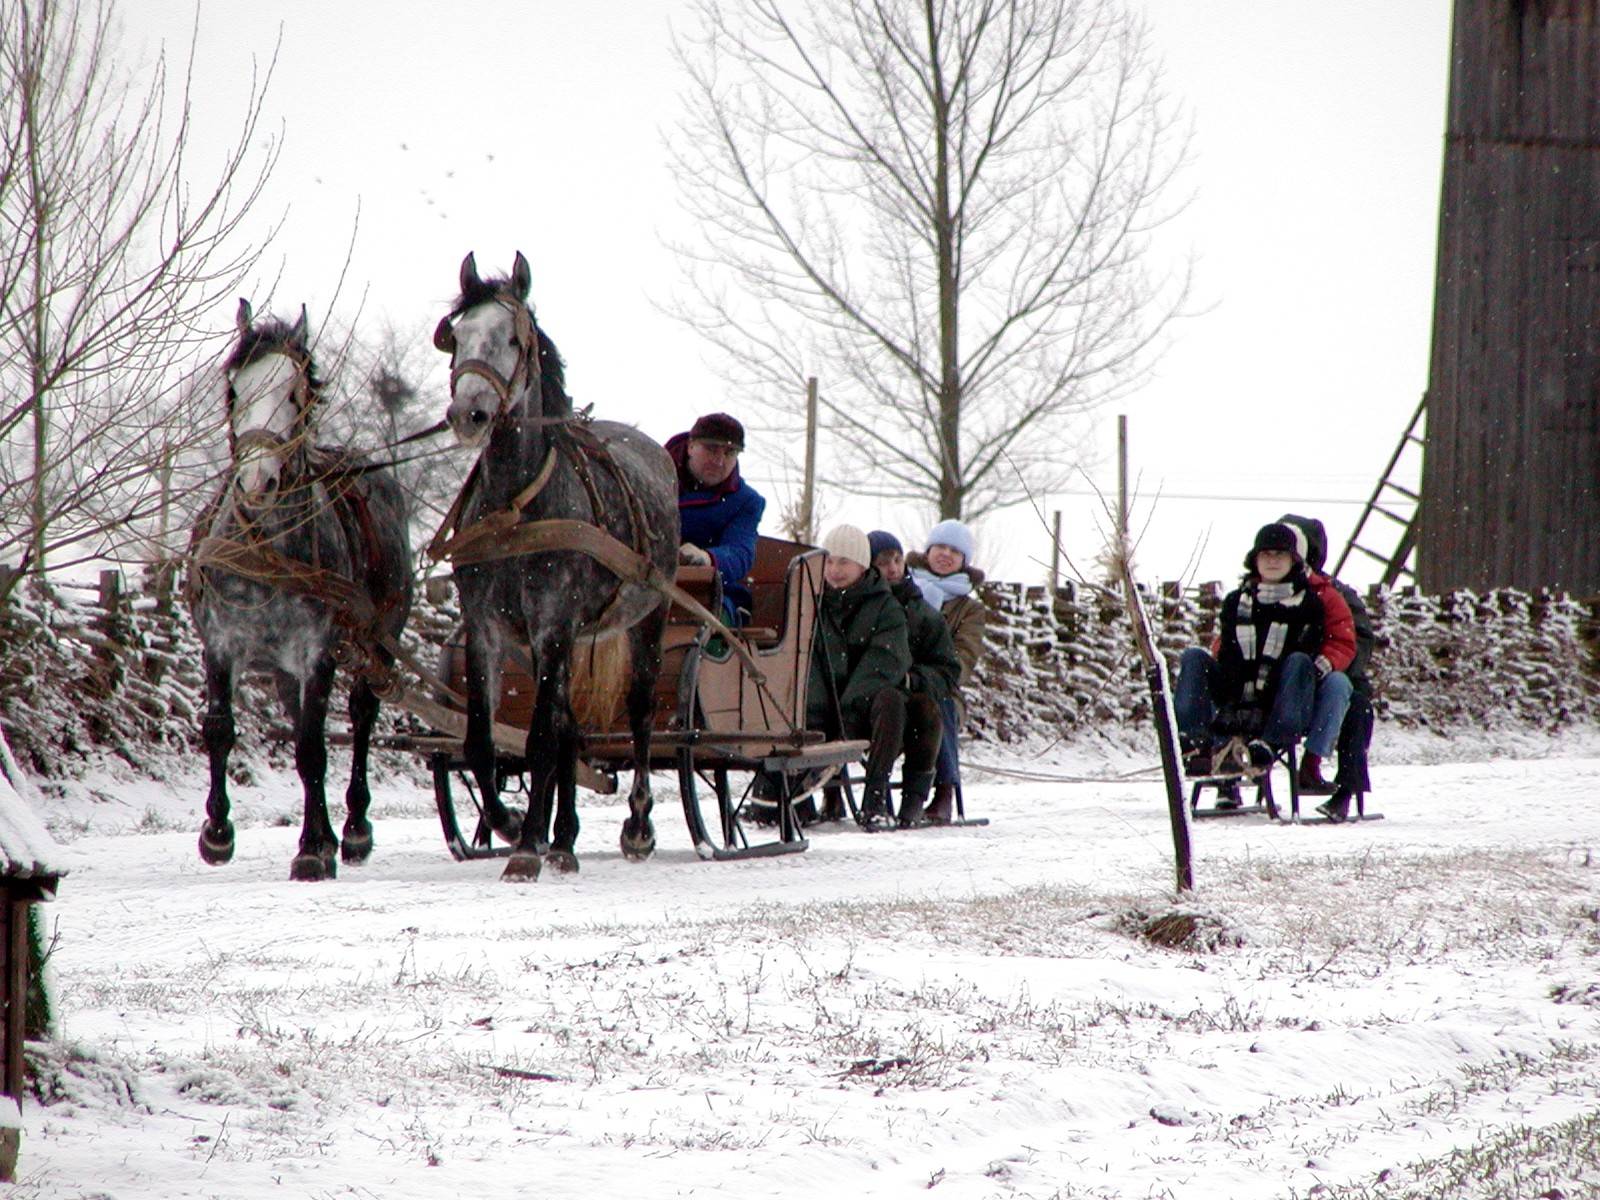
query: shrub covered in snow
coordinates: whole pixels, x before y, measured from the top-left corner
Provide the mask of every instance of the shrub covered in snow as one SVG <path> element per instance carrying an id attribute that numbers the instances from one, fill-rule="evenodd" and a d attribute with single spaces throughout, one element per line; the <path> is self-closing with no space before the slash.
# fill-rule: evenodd
<path id="1" fill-rule="evenodd" d="M 19 589 L 0 614 L 0 721 L 25 769 L 43 778 L 71 777 L 96 760 L 114 759 L 141 773 L 155 773 L 163 756 L 202 753 L 198 733 L 205 698 L 199 642 L 184 608 L 141 593 L 126 596 L 104 583 L 98 588 Z M 1372 672 L 1380 721 L 1447 734 L 1514 728 L 1554 730 L 1595 719 L 1600 678 L 1591 646 L 1597 623 L 1591 606 L 1562 595 L 1509 590 L 1430 597 L 1409 591 L 1373 593 L 1368 599 L 1379 641 Z M 969 739 L 1010 744 L 1043 734 L 1069 740 L 1092 729 L 1136 728 L 1149 718 L 1149 700 L 1123 608 L 1116 594 L 1078 584 L 1056 590 L 999 582 L 983 589 L 990 611 L 987 654 L 968 693 Z M 1225 588 L 1211 583 L 1189 591 L 1167 586 L 1148 598 L 1159 644 L 1174 671 L 1182 648 L 1210 641 Z M 282 721 L 268 679 L 242 680 L 236 772 L 264 760 L 288 766 L 290 750 L 269 735 Z M 429 663 L 459 616 L 450 604 L 434 605 L 419 591 L 407 633 L 408 647 Z M 392 705 L 385 708 L 380 733 L 416 726 Z"/>
<path id="2" fill-rule="evenodd" d="M 1505 589 L 1480 596 L 1466 591 L 1433 598 L 1409 590 L 1375 592 L 1367 598 L 1378 641 L 1371 672 L 1379 721 L 1446 734 L 1513 728 L 1553 730 L 1594 720 L 1600 676 L 1592 647 L 1597 621 L 1592 605 L 1560 594 Z M 1000 583 L 984 589 L 990 609 L 989 651 L 968 697 L 970 738 L 1011 743 L 1035 734 L 1068 735 L 1087 726 L 1139 723 L 1149 717 L 1145 684 L 1120 603 L 1105 591 L 1071 584 L 1048 596 L 1047 589 Z M 1169 587 L 1147 599 L 1158 641 L 1173 673 L 1182 649 L 1211 642 L 1225 587 L 1209 583 L 1189 592 Z"/>

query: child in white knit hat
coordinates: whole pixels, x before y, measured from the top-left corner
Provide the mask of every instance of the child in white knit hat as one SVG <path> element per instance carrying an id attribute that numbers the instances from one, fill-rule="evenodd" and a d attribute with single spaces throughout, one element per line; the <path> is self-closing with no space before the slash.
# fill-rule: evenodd
<path id="1" fill-rule="evenodd" d="M 840 525 L 829 531 L 821 543 L 828 556 L 824 566 L 825 588 L 817 616 L 808 689 L 807 725 L 833 737 L 869 739 L 870 743 L 861 820 L 867 827 L 884 827 L 890 823 L 887 794 L 890 772 L 901 751 L 906 721 L 906 699 L 902 687 L 912 664 L 904 611 L 873 564 L 868 536 L 855 526 Z"/>

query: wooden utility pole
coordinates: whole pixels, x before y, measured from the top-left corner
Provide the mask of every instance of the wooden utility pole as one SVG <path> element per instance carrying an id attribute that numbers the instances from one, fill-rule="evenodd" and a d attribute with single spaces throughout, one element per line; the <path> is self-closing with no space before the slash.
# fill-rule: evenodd
<path id="1" fill-rule="evenodd" d="M 815 493 L 815 471 L 818 413 L 818 382 L 815 376 L 808 378 L 806 388 L 806 430 L 803 487 L 800 509 L 800 540 L 810 543 L 816 540 L 814 497 Z"/>

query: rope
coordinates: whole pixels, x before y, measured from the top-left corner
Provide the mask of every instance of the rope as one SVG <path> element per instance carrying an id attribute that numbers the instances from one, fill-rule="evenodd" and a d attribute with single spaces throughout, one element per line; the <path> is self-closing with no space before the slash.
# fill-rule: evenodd
<path id="1" fill-rule="evenodd" d="M 1118 783 L 1136 781 L 1141 777 L 1161 770 L 1160 765 L 1138 768 L 1120 775 L 1084 776 L 1032 771 L 1022 771 L 969 762 L 963 758 L 961 765 L 962 771 L 972 770 L 984 774 L 1033 782 L 1070 783 Z"/>

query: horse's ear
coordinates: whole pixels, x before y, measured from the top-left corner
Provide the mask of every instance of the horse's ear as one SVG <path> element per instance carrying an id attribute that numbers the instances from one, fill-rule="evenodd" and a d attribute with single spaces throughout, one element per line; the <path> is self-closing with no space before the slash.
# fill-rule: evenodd
<path id="1" fill-rule="evenodd" d="M 511 282 L 519 300 L 526 301 L 531 288 L 531 267 L 520 249 L 516 254 Z"/>
<path id="2" fill-rule="evenodd" d="M 238 332 L 242 335 L 249 332 L 252 324 L 253 311 L 248 299 L 241 298 L 236 312 L 236 325 Z"/>
<path id="3" fill-rule="evenodd" d="M 469 252 L 462 261 L 459 278 L 460 290 L 464 296 L 482 288 L 482 282 L 478 275 L 474 254 Z"/>
<path id="4" fill-rule="evenodd" d="M 308 333 L 308 319 L 306 307 L 303 303 L 296 323 L 290 332 L 290 340 L 303 349 L 306 345 Z"/>
<path id="5" fill-rule="evenodd" d="M 433 344 L 440 352 L 453 353 L 456 345 L 455 337 L 449 316 L 445 316 L 437 325 L 433 337 Z"/>

